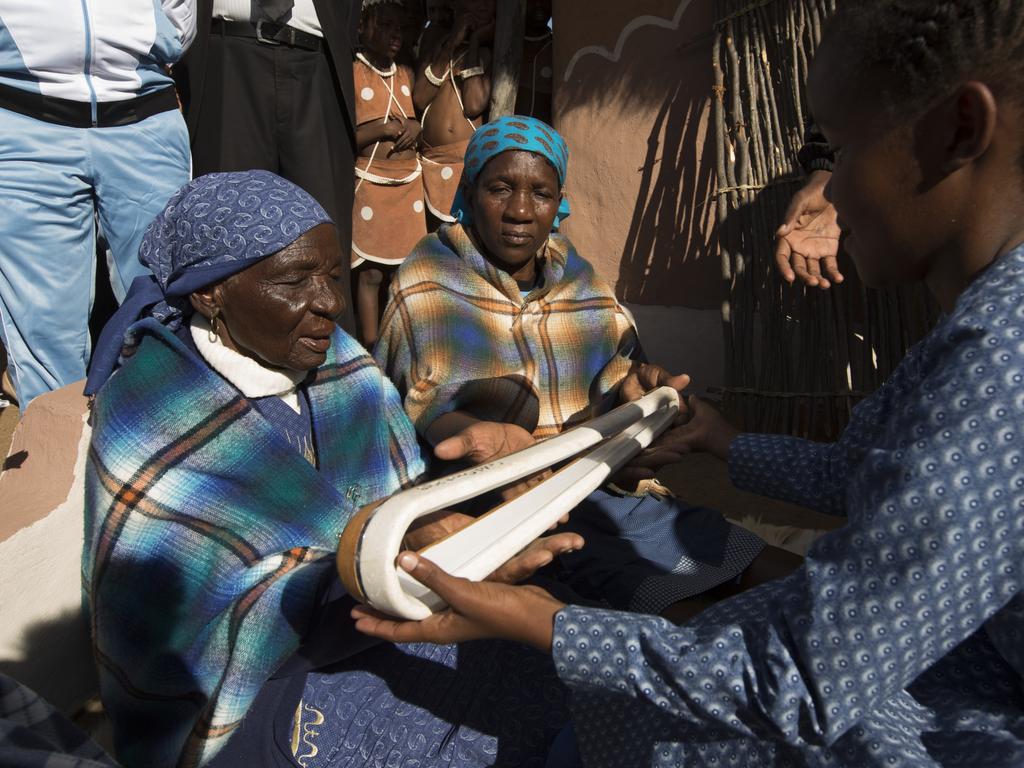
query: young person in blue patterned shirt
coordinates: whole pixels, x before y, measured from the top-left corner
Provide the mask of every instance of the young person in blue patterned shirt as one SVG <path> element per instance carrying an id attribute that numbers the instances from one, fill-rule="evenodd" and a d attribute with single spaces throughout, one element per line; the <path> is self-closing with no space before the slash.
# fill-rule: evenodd
<path id="1" fill-rule="evenodd" d="M 707 406 L 692 400 L 692 420 L 665 440 L 675 450 L 709 450 L 728 460 L 732 479 L 741 487 L 849 517 L 847 525 L 817 541 L 803 566 L 789 576 L 715 605 L 680 627 L 661 619 L 564 605 L 537 589 L 471 584 L 450 577 L 409 552 L 399 563 L 454 606 L 420 623 L 396 623 L 357 608 L 358 628 L 382 638 L 446 640 L 487 637 L 515 638 L 551 653 L 564 683 L 571 688 L 579 757 L 586 766 L 1018 766 L 1024 764 L 1024 238 L 1024 56 L 1023 0 L 870 0 L 842 5 L 825 32 L 808 84 L 814 114 L 837 156 L 828 190 L 847 235 L 846 246 L 865 282 L 878 286 L 924 280 L 946 314 L 934 331 L 914 348 L 886 383 L 856 408 L 848 428 L 836 444 L 818 444 L 782 436 L 737 434 Z M 548 765 L 572 765 L 573 758 L 561 752 Z"/>

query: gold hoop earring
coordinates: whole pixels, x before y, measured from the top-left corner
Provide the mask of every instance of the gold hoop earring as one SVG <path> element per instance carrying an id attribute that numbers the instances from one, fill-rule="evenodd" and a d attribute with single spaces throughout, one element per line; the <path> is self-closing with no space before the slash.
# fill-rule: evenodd
<path id="1" fill-rule="evenodd" d="M 214 307 L 210 320 L 210 327 L 208 333 L 208 340 L 212 343 L 217 343 L 219 340 L 219 335 L 217 331 L 217 321 L 220 314 L 220 310 L 219 307 Z"/>

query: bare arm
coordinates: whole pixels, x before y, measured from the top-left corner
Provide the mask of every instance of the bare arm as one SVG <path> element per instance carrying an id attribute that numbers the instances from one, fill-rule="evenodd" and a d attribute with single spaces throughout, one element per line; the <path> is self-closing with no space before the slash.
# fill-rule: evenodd
<path id="1" fill-rule="evenodd" d="M 403 134 L 403 121 L 397 120 L 390 120 L 386 122 L 376 120 L 358 126 L 356 130 L 357 147 L 360 151 L 365 148 L 380 141 L 393 141 Z"/>
<path id="2" fill-rule="evenodd" d="M 535 441 L 531 433 L 518 425 L 481 420 L 464 411 L 453 411 L 440 415 L 426 430 L 426 437 L 435 447 L 435 457 L 446 461 L 461 460 L 473 465 L 481 464 L 498 459 L 533 445 Z M 503 499 L 511 500 L 550 476 L 550 470 L 544 470 L 501 489 Z"/>
<path id="3" fill-rule="evenodd" d="M 462 83 L 462 92 L 465 117 L 472 120 L 482 117 L 489 107 L 491 95 L 491 53 L 489 49 L 480 49 L 475 35 L 470 44 L 470 48 L 463 65 L 463 69 L 481 66 L 485 69 L 484 74 L 466 79 Z"/>
<path id="4" fill-rule="evenodd" d="M 418 69 L 413 90 L 413 103 L 420 116 L 432 102 L 440 90 L 441 85 L 436 85 L 430 81 L 426 74 L 428 67 L 435 78 L 442 78 L 448 70 L 454 55 L 454 51 L 462 44 L 468 34 L 469 24 L 468 18 L 461 18 L 450 34 L 441 40 L 425 61 Z"/>

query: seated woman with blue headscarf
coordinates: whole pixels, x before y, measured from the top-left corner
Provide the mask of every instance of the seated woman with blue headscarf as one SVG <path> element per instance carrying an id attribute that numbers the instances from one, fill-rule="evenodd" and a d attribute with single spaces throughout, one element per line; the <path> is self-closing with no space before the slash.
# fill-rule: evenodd
<path id="1" fill-rule="evenodd" d="M 365 350 L 334 325 L 342 309 L 342 255 L 331 219 L 308 194 L 271 173 L 256 171 L 199 177 L 174 196 L 146 233 L 139 257 L 154 275 L 138 281 L 102 336 L 86 391 L 94 397 L 86 482 L 86 519 L 83 576 L 104 705 L 113 725 L 116 757 L 124 766 L 335 766 L 441 764 L 466 768 L 488 765 L 542 765 L 549 741 L 565 721 L 564 696 L 549 659 L 507 644 L 475 643 L 467 646 L 375 645 L 355 635 L 333 562 L 339 535 L 356 509 L 412 483 L 424 469 L 415 434 L 394 389 Z M 577 535 L 552 537 L 505 568 L 499 578 L 522 577 L 564 548 L 582 546 Z M 424 545 L 452 525 L 443 519 L 411 533 Z"/>
<path id="2" fill-rule="evenodd" d="M 374 356 L 396 386 L 419 434 L 433 445 L 438 458 L 487 461 L 548 437 L 662 384 L 685 388 L 688 376 L 670 376 L 660 366 L 646 364 L 632 318 L 558 228 L 570 211 L 564 192 L 569 150 L 557 131 L 532 117 L 516 116 L 497 119 L 476 131 L 467 149 L 464 172 L 451 214 L 458 220 L 422 240 L 395 275 Z M 714 588 L 744 587 L 795 568 L 799 559 L 772 548 L 712 510 L 683 505 L 656 486 L 657 492 L 634 495 L 599 490 L 573 513 L 569 528 L 581 532 L 588 543 L 581 551 L 559 558 L 564 580 L 581 594 L 623 608 L 686 617 L 707 603 L 691 599 Z M 485 450 L 467 450 L 469 435 Z"/>

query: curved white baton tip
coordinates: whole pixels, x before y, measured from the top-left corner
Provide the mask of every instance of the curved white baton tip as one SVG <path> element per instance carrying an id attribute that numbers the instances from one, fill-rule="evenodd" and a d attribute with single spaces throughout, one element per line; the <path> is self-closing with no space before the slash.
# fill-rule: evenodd
<path id="1" fill-rule="evenodd" d="M 473 580 L 482 580 L 533 541 L 651 442 L 672 423 L 679 408 L 678 392 L 669 387 L 659 387 L 638 400 L 623 405 L 584 424 L 511 455 L 396 494 L 372 509 L 366 508 L 347 526 L 338 555 L 339 572 L 349 592 L 362 597 L 376 609 L 409 619 L 423 619 L 445 604 L 439 598 L 394 565 L 406 532 L 415 519 L 541 471 L 601 443 L 596 449 L 576 460 L 533 489 L 483 515 L 468 526 L 421 552 L 447 572 Z"/>

